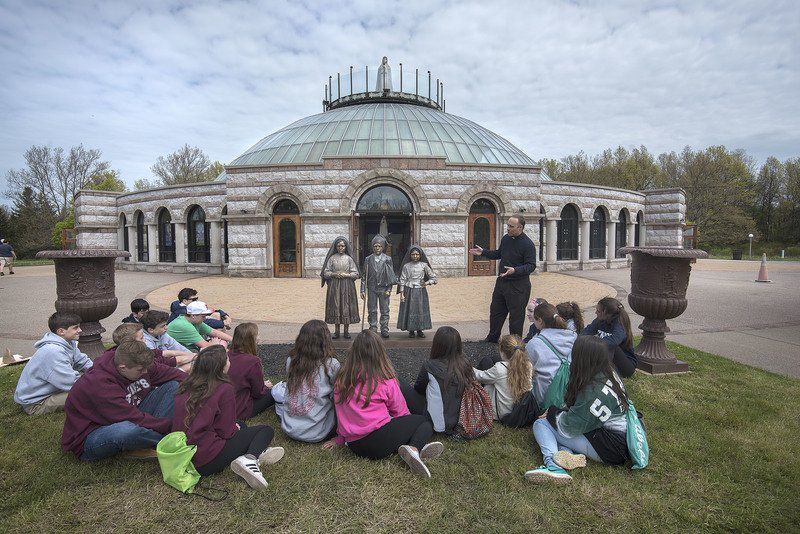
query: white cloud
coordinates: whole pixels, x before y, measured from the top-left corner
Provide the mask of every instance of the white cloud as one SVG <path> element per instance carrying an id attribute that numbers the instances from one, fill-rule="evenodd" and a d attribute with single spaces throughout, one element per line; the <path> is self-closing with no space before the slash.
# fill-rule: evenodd
<path id="1" fill-rule="evenodd" d="M 147 175 L 154 160 L 187 142 L 201 147 L 214 159 L 229 162 L 262 137 L 299 118 L 319 112 L 327 75 L 368 64 L 373 71 L 382 56 L 431 71 L 444 81 L 448 112 L 464 116 L 506 137 L 535 159 L 561 156 L 583 150 L 591 154 L 608 147 L 643 144 L 655 152 L 719 144 L 745 149 L 757 159 L 797 156 L 800 143 L 800 44 L 800 7 L 794 2 L 755 3 L 751 2 L 373 2 L 246 2 L 0 2 L 0 190 L 5 190 L 5 172 L 22 166 L 24 150 L 34 144 L 97 147 L 128 182 Z"/>

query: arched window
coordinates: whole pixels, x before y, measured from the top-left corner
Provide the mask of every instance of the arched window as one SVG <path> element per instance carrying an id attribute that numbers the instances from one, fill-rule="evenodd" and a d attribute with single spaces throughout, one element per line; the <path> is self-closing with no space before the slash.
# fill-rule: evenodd
<path id="1" fill-rule="evenodd" d="M 119 222 L 122 234 L 122 246 L 124 251 L 130 252 L 130 247 L 128 231 L 127 226 L 127 219 L 124 213 L 121 213 Z M 131 258 L 123 258 L 123 261 L 127 261 Z"/>
<path id="2" fill-rule="evenodd" d="M 643 214 L 640 210 L 637 214 L 635 227 L 634 246 L 641 246 L 640 241 L 640 233 L 641 225 L 643 222 Z"/>
<path id="3" fill-rule="evenodd" d="M 172 222 L 170 212 L 166 209 L 160 209 L 158 220 L 159 262 L 172 263 L 176 262 L 175 232 L 175 226 Z"/>
<path id="4" fill-rule="evenodd" d="M 546 237 L 546 233 L 545 229 L 546 225 L 545 211 L 543 206 L 540 205 L 540 212 L 541 216 L 539 220 L 539 261 L 544 261 L 545 257 Z"/>
<path id="5" fill-rule="evenodd" d="M 621 210 L 619 214 L 619 219 L 616 226 L 615 252 L 614 257 L 619 258 L 625 256 L 618 252 L 620 248 L 625 247 L 627 238 L 627 216 L 625 210 Z"/>
<path id="6" fill-rule="evenodd" d="M 594 213 L 593 219 L 590 223 L 590 244 L 589 259 L 601 259 L 606 257 L 606 219 L 604 210 L 601 208 L 597 208 Z"/>
<path id="7" fill-rule="evenodd" d="M 411 202 L 404 192 L 395 187 L 387 185 L 379 185 L 367 191 L 357 203 L 356 211 L 363 212 L 400 212 L 409 214 L 413 212 L 413 207 Z M 484 200 L 490 204 L 491 202 Z"/>
<path id="8" fill-rule="evenodd" d="M 227 212 L 228 214 L 227 206 L 225 206 L 222 211 L 223 221 L 223 245 L 224 263 L 229 263 L 228 233 L 228 227 Z"/>
<path id="9" fill-rule="evenodd" d="M 289 199 L 283 199 L 276 203 L 273 210 L 273 214 L 299 214 L 299 209 L 293 201 Z"/>
<path id="10" fill-rule="evenodd" d="M 470 208 L 470 213 L 479 213 L 492 214 L 497 213 L 494 204 L 490 200 L 483 198 L 479 198 L 473 202 Z"/>
<path id="11" fill-rule="evenodd" d="M 204 210 L 199 206 L 193 206 L 190 211 L 188 217 L 187 231 L 188 235 L 188 242 L 189 262 L 194 263 L 210 263 L 210 241 L 209 237 L 210 227 L 210 223 L 206 222 L 206 216 Z"/>
<path id="12" fill-rule="evenodd" d="M 144 217 L 142 212 L 138 212 L 136 219 L 137 245 L 138 253 L 138 262 L 149 262 L 148 239 L 147 230 L 144 221 Z"/>
<path id="13" fill-rule="evenodd" d="M 578 260 L 578 213 L 575 207 L 571 205 L 566 205 L 561 212 L 561 219 L 557 223 L 557 231 L 558 235 L 557 244 L 557 260 Z"/>

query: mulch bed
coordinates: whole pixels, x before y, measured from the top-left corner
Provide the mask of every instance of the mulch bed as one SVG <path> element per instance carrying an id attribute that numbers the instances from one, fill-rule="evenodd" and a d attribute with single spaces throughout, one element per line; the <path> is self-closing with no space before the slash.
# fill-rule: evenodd
<path id="1" fill-rule="evenodd" d="M 409 383 L 413 383 L 424 360 L 429 357 L 430 348 L 388 348 L 387 352 L 396 370 L 400 380 Z M 267 345 L 259 345 L 258 351 L 267 377 L 280 377 L 285 378 L 285 364 L 293 344 L 269 344 Z M 492 356 L 497 354 L 498 350 L 497 345 L 483 342 L 464 342 L 464 349 L 465 357 L 475 366 L 480 359 L 487 355 Z M 343 361 L 346 357 L 346 351 L 342 350 L 339 353 L 339 360 Z"/>

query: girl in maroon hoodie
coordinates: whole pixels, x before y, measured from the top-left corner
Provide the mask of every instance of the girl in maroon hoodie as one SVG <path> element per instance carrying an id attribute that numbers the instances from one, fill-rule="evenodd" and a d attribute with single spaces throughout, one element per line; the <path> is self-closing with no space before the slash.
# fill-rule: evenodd
<path id="1" fill-rule="evenodd" d="M 261 467 L 279 461 L 284 455 L 283 447 L 268 447 L 274 435 L 273 429 L 266 425 L 247 427 L 242 423 L 237 423 L 235 415 L 235 393 L 227 375 L 230 365 L 225 348 L 218 344 L 202 349 L 198 354 L 191 372 L 178 389 L 175 400 L 172 430 L 186 432 L 187 444 L 198 446 L 192 461 L 199 474 L 205 476 L 220 472 L 228 465 L 253 488 L 262 489 L 268 486 L 261 472 Z"/>
<path id="2" fill-rule="evenodd" d="M 236 420 L 246 420 L 263 411 L 275 403 L 271 393 L 272 383 L 264 380 L 264 374 L 261 362 L 257 355 L 257 344 L 258 328 L 255 323 L 247 322 L 239 325 L 235 328 L 231 347 L 228 355 L 230 363 L 228 374 L 235 391 Z"/>

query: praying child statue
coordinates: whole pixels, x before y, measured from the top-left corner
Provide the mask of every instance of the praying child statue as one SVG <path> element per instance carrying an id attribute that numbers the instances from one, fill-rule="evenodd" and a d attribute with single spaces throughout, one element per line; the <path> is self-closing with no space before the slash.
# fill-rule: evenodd
<path id="1" fill-rule="evenodd" d="M 386 239 L 380 235 L 376 235 L 371 241 L 373 253 L 365 259 L 362 271 L 363 275 L 360 289 L 361 299 L 367 298 L 367 303 L 369 327 L 372 331 L 377 331 L 377 312 L 380 305 L 380 317 L 381 337 L 389 338 L 389 308 L 391 289 L 397 282 L 391 258 L 384 253 L 387 243 Z"/>

